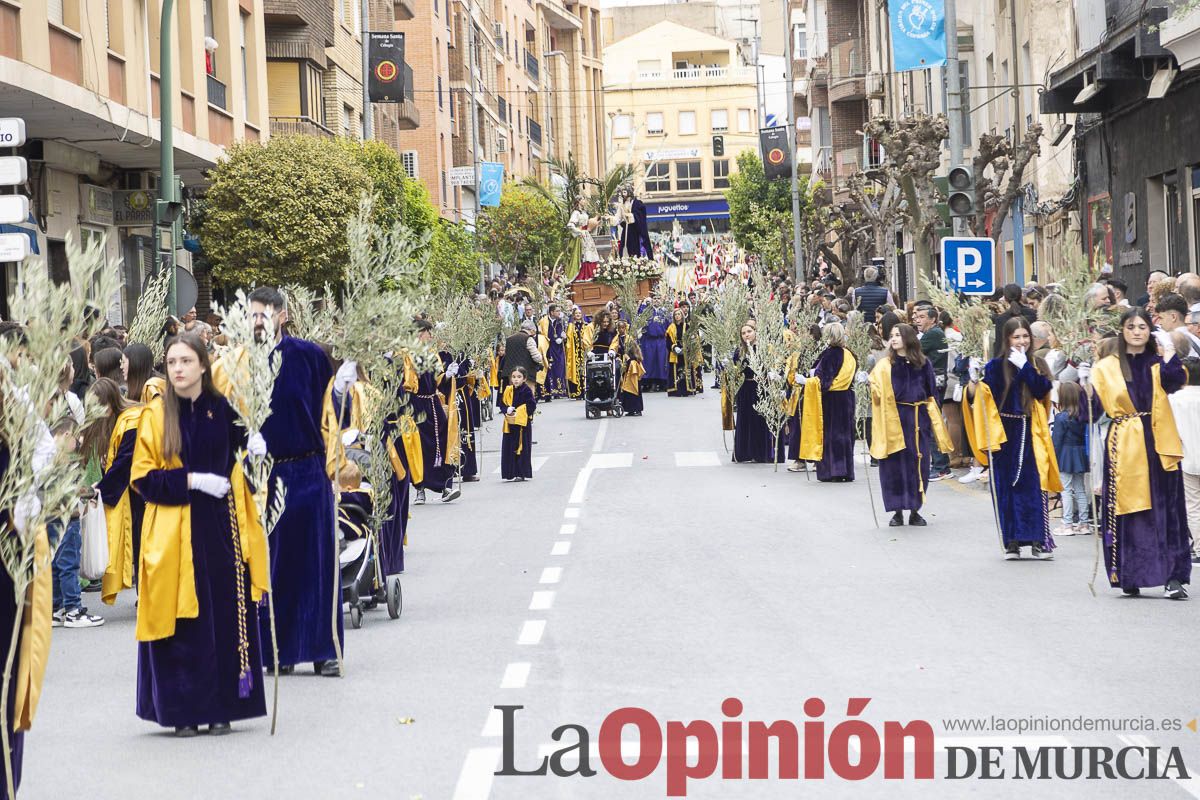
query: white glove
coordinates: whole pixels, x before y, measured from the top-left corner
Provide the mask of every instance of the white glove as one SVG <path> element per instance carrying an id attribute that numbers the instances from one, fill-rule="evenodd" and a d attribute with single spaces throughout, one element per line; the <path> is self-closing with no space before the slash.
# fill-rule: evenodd
<path id="1" fill-rule="evenodd" d="M 683 351 L 681 347 L 677 346 L 673 347 L 673 352 L 677 355 L 682 354 Z"/>
<path id="2" fill-rule="evenodd" d="M 349 428 L 342 433 L 342 443 L 344 447 L 348 447 L 354 444 L 354 443 L 358 438 L 360 434 L 360 430 L 353 428 Z"/>
<path id="3" fill-rule="evenodd" d="M 268 451 L 267 445 L 261 433 L 255 433 L 248 439 L 247 446 L 247 451 L 251 456 L 258 457 L 266 456 Z"/>
<path id="4" fill-rule="evenodd" d="M 1018 370 L 1023 368 L 1028 362 L 1028 360 L 1024 352 L 1017 348 L 1011 348 L 1008 361 L 1014 365 Z"/>
<path id="5" fill-rule="evenodd" d="M 804 383 L 806 379 L 806 375 L 801 371 L 797 371 L 794 376 L 794 380 L 796 384 L 800 384 Z"/>
<path id="6" fill-rule="evenodd" d="M 505 415 L 507 416 L 511 416 L 515 415 L 515 408 L 511 406 L 509 406 L 506 410 Z"/>
<path id="7" fill-rule="evenodd" d="M 768 380 L 774 382 L 780 380 L 781 376 L 778 372 L 772 370 L 768 372 Z"/>
<path id="8" fill-rule="evenodd" d="M 564 339 L 562 337 L 558 337 L 555 339 L 555 343 L 560 345 L 564 343 Z"/>
<path id="9" fill-rule="evenodd" d="M 968 362 L 969 370 L 973 371 L 976 374 L 982 374 L 984 363 L 982 359 L 977 357 L 970 357 Z"/>
<path id="10" fill-rule="evenodd" d="M 969 380 L 974 383 L 979 381 L 981 377 L 981 368 L 973 363 L 968 366 Z M 972 359 L 973 362 L 977 359 Z"/>
<path id="11" fill-rule="evenodd" d="M 357 365 L 355 361 L 351 360 L 347 360 L 340 366 L 335 375 L 334 384 L 335 391 L 339 394 L 344 394 L 348 389 L 357 379 Z"/>
<path id="12" fill-rule="evenodd" d="M 865 384 L 869 383 L 869 374 L 865 371 L 859 371 L 856 376 L 856 381 L 861 384 Z"/>
<path id="13" fill-rule="evenodd" d="M 475 366 L 475 362 L 473 358 L 472 359 L 468 359 L 468 366 L 470 370 L 474 370 Z"/>
<path id="14" fill-rule="evenodd" d="M 215 498 L 224 498 L 230 490 L 230 481 L 223 476 L 211 473 L 189 473 L 188 478 L 189 488 L 203 493 Z"/>
<path id="15" fill-rule="evenodd" d="M 1164 360 L 1169 360 L 1171 356 L 1175 354 L 1175 348 L 1173 340 L 1169 332 L 1161 330 L 1154 332 L 1154 337 L 1158 342 L 1161 349 L 1161 354 Z"/>
<path id="16" fill-rule="evenodd" d="M 1091 363 L 1084 362 L 1077 366 L 1077 372 L 1080 383 L 1085 383 L 1089 381 L 1092 368 Z"/>
<path id="17" fill-rule="evenodd" d="M 32 493 L 20 497 L 13 508 L 13 522 L 18 532 L 25 533 L 31 520 L 41 512 L 42 506 L 38 497 Z"/>
<path id="18" fill-rule="evenodd" d="M 953 402 L 961 402 L 963 395 L 963 388 L 962 384 L 956 384 L 954 388 L 952 398 Z"/>
<path id="19" fill-rule="evenodd" d="M 459 366 L 458 362 L 452 362 L 446 366 L 445 375 L 448 378 L 453 378 L 458 376 Z"/>
<path id="20" fill-rule="evenodd" d="M 808 377 L 815 377 L 815 368 L 811 368 L 808 373 Z"/>

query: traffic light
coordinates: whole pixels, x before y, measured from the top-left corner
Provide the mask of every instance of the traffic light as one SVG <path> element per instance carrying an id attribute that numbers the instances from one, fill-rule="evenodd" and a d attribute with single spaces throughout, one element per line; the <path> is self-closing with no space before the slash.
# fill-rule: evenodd
<path id="1" fill-rule="evenodd" d="M 714 135 L 712 138 L 712 145 L 713 155 L 717 157 L 724 156 L 725 153 L 723 136 L 719 135 Z"/>
<path id="2" fill-rule="evenodd" d="M 951 169 L 947 176 L 947 205 L 951 217 L 969 217 L 976 215 L 975 198 L 976 194 L 975 183 L 975 177 L 971 166 L 956 166 Z"/>

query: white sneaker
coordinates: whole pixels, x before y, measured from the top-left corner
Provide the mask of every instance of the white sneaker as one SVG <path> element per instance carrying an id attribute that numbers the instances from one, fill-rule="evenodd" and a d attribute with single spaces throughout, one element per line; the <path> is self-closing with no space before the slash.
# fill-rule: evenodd
<path id="1" fill-rule="evenodd" d="M 1077 532 L 1075 526 L 1070 524 L 1065 524 L 1058 526 L 1053 532 L 1054 537 L 1066 536 L 1074 536 Z"/>
<path id="2" fill-rule="evenodd" d="M 63 619 L 63 626 L 66 628 L 89 628 L 103 625 L 106 621 L 102 618 L 94 615 L 87 614 L 87 609 L 82 607 L 65 612 Z"/>
<path id="3" fill-rule="evenodd" d="M 986 469 L 978 465 L 971 467 L 967 473 L 958 479 L 960 484 L 970 484 L 986 477 Z"/>

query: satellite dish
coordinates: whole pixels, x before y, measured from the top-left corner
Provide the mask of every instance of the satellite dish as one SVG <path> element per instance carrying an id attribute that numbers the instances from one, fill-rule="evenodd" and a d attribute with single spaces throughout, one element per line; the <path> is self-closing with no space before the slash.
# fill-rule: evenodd
<path id="1" fill-rule="evenodd" d="M 176 317 L 181 316 L 189 310 L 196 304 L 198 297 L 198 285 L 194 276 L 187 270 L 181 266 L 176 266 L 176 308 L 173 313 Z M 155 272 L 147 275 L 142 283 L 142 290 L 144 293 L 149 282 L 157 277 L 159 273 Z"/>

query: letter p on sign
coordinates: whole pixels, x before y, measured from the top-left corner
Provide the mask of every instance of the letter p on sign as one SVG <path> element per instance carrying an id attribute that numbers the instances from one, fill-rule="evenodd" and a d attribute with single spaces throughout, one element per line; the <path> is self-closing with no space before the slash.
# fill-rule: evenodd
<path id="1" fill-rule="evenodd" d="M 996 289 L 995 266 L 995 246 L 993 241 L 986 237 L 947 237 L 941 240 L 941 262 L 946 287 L 962 294 L 973 295 L 992 295 Z"/>

